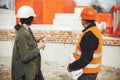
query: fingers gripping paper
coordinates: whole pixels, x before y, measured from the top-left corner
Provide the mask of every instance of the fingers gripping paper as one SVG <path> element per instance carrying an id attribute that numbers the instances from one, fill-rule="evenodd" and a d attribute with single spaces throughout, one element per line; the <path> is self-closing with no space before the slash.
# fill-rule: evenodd
<path id="1" fill-rule="evenodd" d="M 74 79 L 78 79 L 83 73 L 83 70 L 81 69 L 74 71 L 71 72 L 73 76 Z M 73 55 L 74 54 L 71 54 L 69 60 L 70 63 L 72 63 L 76 60 Z"/>

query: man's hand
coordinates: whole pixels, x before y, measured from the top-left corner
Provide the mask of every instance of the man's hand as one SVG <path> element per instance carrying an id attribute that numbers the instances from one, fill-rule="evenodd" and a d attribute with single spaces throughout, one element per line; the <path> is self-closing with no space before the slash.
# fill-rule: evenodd
<path id="1" fill-rule="evenodd" d="M 70 71 L 69 66 L 67 66 L 67 67 L 68 72 L 71 72 L 71 69 Z"/>

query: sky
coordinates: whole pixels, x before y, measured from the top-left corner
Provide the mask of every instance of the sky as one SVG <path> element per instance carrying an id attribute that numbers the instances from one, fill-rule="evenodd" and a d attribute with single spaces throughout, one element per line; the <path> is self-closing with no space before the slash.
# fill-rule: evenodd
<path id="1" fill-rule="evenodd" d="M 120 0 L 73 0 L 75 1 L 77 5 L 82 6 L 89 6 L 94 2 L 96 1 L 99 2 L 100 6 L 104 9 L 105 12 L 109 12 L 112 6 L 118 3 L 120 6 Z M 15 0 L 0 0 L 0 7 L 2 4 L 2 7 L 5 3 L 7 7 L 9 9 L 14 9 L 14 4 Z M 53 1 L 55 0 L 50 0 Z"/>
<path id="2" fill-rule="evenodd" d="M 120 5 L 120 0 L 74 0 L 78 6 L 87 6 L 85 5 L 90 6 L 93 2 L 97 1 L 104 10 L 105 12 L 109 12 L 111 9 L 113 5 L 118 4 Z"/>
<path id="3" fill-rule="evenodd" d="M 9 9 L 14 9 L 14 4 L 15 0 L 0 0 L 0 6 L 2 6 L 7 5 L 5 6 Z"/>

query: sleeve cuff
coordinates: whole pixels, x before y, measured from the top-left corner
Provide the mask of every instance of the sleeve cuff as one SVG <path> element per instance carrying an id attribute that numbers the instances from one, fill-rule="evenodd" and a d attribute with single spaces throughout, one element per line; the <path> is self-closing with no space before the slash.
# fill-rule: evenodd
<path id="1" fill-rule="evenodd" d="M 34 53 L 36 53 L 35 55 L 36 57 L 39 53 L 39 48 L 35 48 Z"/>

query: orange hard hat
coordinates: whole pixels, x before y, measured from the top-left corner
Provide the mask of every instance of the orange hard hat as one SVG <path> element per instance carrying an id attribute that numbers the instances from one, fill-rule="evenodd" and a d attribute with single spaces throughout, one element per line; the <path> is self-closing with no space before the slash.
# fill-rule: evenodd
<path id="1" fill-rule="evenodd" d="M 97 16 L 97 11 L 91 7 L 85 7 L 82 11 L 80 17 L 81 15 L 82 19 L 91 20 L 96 20 Z"/>

